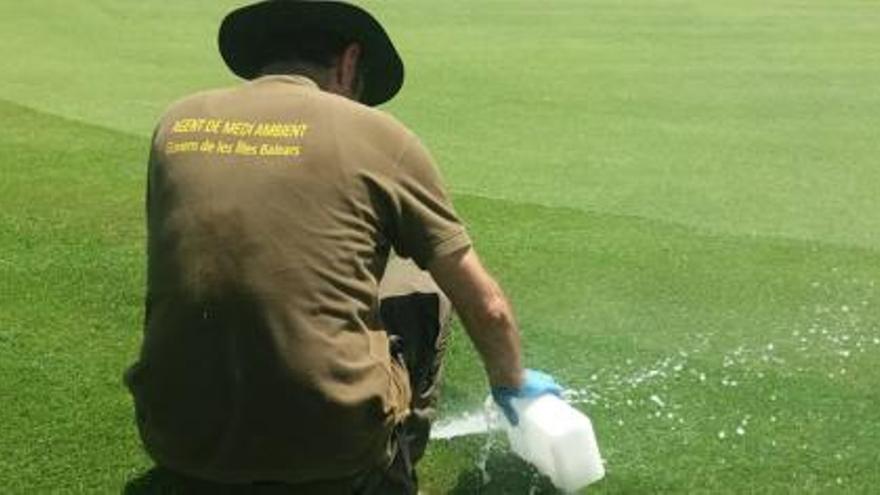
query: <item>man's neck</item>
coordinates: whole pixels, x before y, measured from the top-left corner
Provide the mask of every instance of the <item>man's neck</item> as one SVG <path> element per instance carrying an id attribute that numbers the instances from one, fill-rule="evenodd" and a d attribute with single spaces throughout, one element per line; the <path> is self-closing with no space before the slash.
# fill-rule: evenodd
<path id="1" fill-rule="evenodd" d="M 307 78 L 315 82 L 321 89 L 326 90 L 330 76 L 330 69 L 315 66 L 310 64 L 291 62 L 275 62 L 263 68 L 261 75 L 280 75 L 299 76 Z"/>

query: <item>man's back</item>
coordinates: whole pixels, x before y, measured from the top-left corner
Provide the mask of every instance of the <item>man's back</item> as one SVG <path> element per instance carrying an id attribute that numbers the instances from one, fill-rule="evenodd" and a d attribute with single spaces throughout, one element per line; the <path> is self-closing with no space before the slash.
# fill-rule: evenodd
<path id="1" fill-rule="evenodd" d="M 391 428 L 406 414 L 410 395 L 404 370 L 389 355 L 387 338 L 378 319 L 377 285 L 391 248 L 423 265 L 434 256 L 462 248 L 470 242 L 445 197 L 431 159 L 411 133 L 385 114 L 321 91 L 305 77 L 268 76 L 234 89 L 200 94 L 172 106 L 157 128 L 150 163 L 148 198 L 149 265 L 145 340 L 141 359 L 128 376 L 146 446 L 159 462 L 196 476 L 225 480 L 279 479 L 294 482 L 349 475 L 383 461 Z"/>

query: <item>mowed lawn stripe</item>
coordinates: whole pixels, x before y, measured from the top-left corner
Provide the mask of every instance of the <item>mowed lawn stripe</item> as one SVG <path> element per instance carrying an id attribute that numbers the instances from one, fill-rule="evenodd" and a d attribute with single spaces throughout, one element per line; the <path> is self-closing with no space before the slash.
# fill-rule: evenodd
<path id="1" fill-rule="evenodd" d="M 610 1 L 598 0 L 497 1 L 447 0 L 435 3 L 371 0 L 364 3 L 388 26 L 407 62 L 407 88 L 388 108 L 417 130 L 438 156 L 455 191 L 517 201 L 671 220 L 723 233 L 766 235 L 880 247 L 880 216 L 862 213 L 880 209 L 875 158 L 880 152 L 876 136 L 880 80 L 880 5 L 865 0 L 764 2 L 753 0 Z M 193 90 L 235 84 L 216 52 L 216 25 L 235 0 L 186 0 L 158 8 L 147 3 L 95 0 L 73 4 L 60 0 L 8 2 L 0 7 L 0 25 L 6 42 L 0 48 L 10 76 L 0 79 L 0 95 L 39 109 L 147 136 L 162 107 Z"/>
<path id="2" fill-rule="evenodd" d="M 672 220 L 723 233 L 768 235 L 880 247 L 880 216 L 861 213 L 880 209 L 875 162 L 880 150 L 876 135 L 880 79 L 880 5 L 864 0 L 763 2 L 731 0 L 659 2 L 655 0 L 549 0 L 539 5 L 531 1 L 455 0 L 434 3 L 375 0 L 364 2 L 388 26 L 407 62 L 407 88 L 388 108 L 417 130 L 437 154 L 455 191 L 546 205 Z M 158 113 L 170 102 L 194 90 L 235 84 L 216 52 L 216 25 L 236 0 L 188 0 L 159 8 L 147 3 L 96 0 L 74 4 L 60 0 L 8 2 L 0 7 L 0 25 L 6 42 L 0 48 L 10 76 L 0 79 L 0 95 L 44 110 L 147 137 Z"/>

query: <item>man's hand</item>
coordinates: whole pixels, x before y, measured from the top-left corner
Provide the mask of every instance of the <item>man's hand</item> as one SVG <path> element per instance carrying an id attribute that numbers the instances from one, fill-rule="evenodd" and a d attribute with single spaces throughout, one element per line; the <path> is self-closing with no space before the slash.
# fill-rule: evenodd
<path id="1" fill-rule="evenodd" d="M 492 397 L 501 409 L 510 423 L 514 426 L 518 425 L 519 419 L 512 405 L 512 399 L 517 398 L 533 398 L 548 394 L 552 394 L 557 396 L 561 396 L 562 388 L 555 380 L 552 376 L 543 372 L 528 369 L 530 370 L 525 370 L 522 386 L 518 388 L 508 387 L 492 387 Z"/>

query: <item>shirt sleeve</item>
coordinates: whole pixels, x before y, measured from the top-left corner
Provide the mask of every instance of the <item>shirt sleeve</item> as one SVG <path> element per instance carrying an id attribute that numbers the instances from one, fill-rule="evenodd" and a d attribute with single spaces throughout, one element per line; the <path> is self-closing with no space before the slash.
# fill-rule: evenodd
<path id="1" fill-rule="evenodd" d="M 397 162 L 392 183 L 393 220 L 391 224 L 390 240 L 395 250 L 401 257 L 410 258 L 421 268 L 425 269 L 434 258 L 448 255 L 470 246 L 471 242 L 464 226 L 455 211 L 449 199 L 438 170 L 429 152 L 417 138 L 412 137 Z"/>

